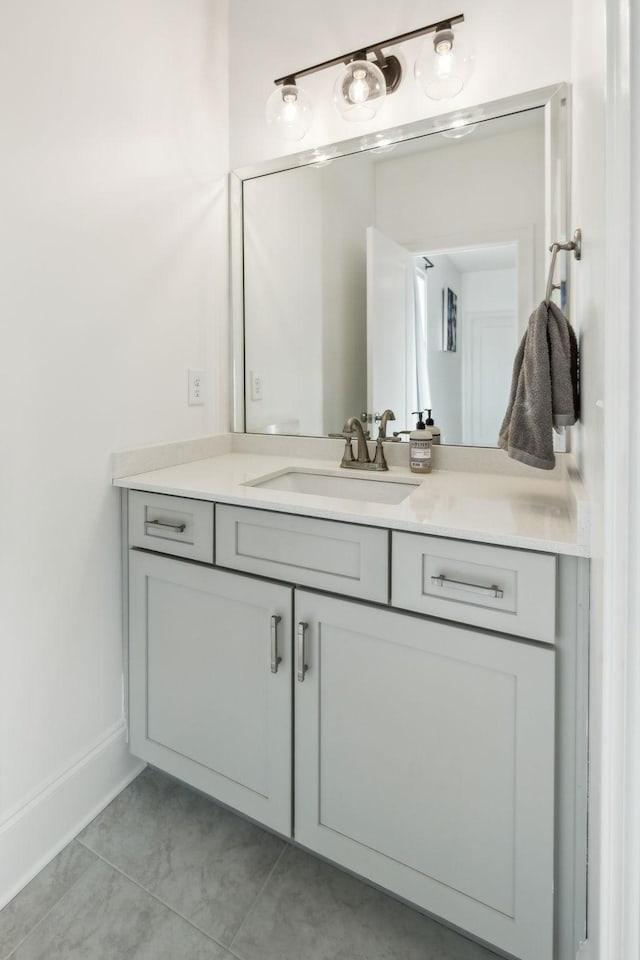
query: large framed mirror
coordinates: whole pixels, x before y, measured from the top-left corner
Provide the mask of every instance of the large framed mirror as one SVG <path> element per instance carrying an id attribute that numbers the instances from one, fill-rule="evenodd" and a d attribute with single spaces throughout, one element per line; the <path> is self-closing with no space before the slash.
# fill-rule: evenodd
<path id="1" fill-rule="evenodd" d="M 562 85 L 459 112 L 237 171 L 231 175 L 234 390 L 234 430 L 242 432 L 321 436 L 340 430 L 347 417 L 357 415 L 372 425 L 381 410 L 394 409 L 397 430 L 411 428 L 415 410 L 431 409 L 444 443 L 495 446 L 507 402 L 514 354 L 532 310 L 545 294 L 548 244 L 566 238 L 568 229 L 568 87 Z M 566 304 L 566 278 L 562 278 L 555 298 Z"/>

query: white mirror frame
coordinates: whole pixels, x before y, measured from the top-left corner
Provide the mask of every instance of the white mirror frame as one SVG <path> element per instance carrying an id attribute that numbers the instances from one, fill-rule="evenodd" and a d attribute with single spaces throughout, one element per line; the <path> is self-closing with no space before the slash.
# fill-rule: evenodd
<path id="1" fill-rule="evenodd" d="M 319 162 L 319 158 L 332 159 L 362 152 L 377 146 L 375 133 L 281 157 L 232 171 L 229 176 L 230 226 L 230 295 L 232 330 L 232 375 L 231 380 L 232 432 L 245 432 L 244 295 L 243 228 L 243 187 L 246 180 Z M 570 233 L 570 156 L 569 148 L 570 112 L 569 85 L 562 83 L 468 108 L 469 113 L 480 110 L 482 121 L 540 107 L 545 108 L 545 227 L 546 269 L 549 265 L 548 248 L 552 242 L 568 240 Z M 397 143 L 450 129 L 453 121 L 462 111 L 456 110 L 449 113 L 377 132 L 378 139 L 383 132 L 385 143 Z M 555 449 L 567 450 L 566 432 Z M 567 264 L 567 303 L 569 297 Z"/>

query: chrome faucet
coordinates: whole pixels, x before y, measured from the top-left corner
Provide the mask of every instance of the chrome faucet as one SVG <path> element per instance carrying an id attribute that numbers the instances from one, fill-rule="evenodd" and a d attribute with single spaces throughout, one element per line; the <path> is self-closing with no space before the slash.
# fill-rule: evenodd
<path id="1" fill-rule="evenodd" d="M 389 420 L 394 420 L 395 416 L 392 410 L 385 410 L 380 419 L 380 426 L 374 459 L 370 459 L 367 440 L 361 420 L 357 417 L 351 417 L 346 420 L 341 433 L 328 434 L 332 437 L 345 437 L 345 448 L 340 466 L 345 468 L 375 471 L 387 471 L 388 467 L 383 449 L 383 442 L 393 442 L 393 438 L 386 438 L 386 425 Z M 357 455 L 355 459 L 351 443 L 355 432 L 357 439 Z"/>

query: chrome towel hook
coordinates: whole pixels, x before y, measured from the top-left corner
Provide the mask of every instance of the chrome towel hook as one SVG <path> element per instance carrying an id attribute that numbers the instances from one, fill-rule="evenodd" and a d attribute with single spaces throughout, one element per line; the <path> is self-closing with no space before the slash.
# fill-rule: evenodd
<path id="1" fill-rule="evenodd" d="M 552 254 L 546 291 L 545 302 L 549 303 L 554 289 L 558 289 L 558 285 L 554 285 L 554 278 L 557 255 L 560 250 L 569 251 L 573 251 L 576 260 L 581 260 L 582 248 L 582 234 L 580 229 L 576 229 L 573 236 L 573 240 L 564 243 L 554 242 L 549 248 Z"/>

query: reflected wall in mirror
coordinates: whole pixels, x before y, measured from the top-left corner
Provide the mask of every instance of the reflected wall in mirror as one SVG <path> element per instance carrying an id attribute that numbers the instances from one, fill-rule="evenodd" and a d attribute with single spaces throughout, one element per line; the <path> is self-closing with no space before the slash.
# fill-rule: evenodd
<path id="1" fill-rule="evenodd" d="M 444 442 L 494 446 L 507 403 L 514 354 L 532 308 L 544 295 L 546 242 L 564 207 L 566 172 L 557 159 L 563 150 L 550 142 L 554 127 L 549 107 L 538 106 L 476 123 L 468 136 L 452 139 L 441 132 L 409 138 L 394 144 L 246 178 L 242 182 L 242 243 L 244 319 L 244 394 L 238 404 L 237 430 L 319 436 L 340 430 L 346 418 L 366 412 L 371 425 L 375 414 L 390 406 L 396 413 L 395 429 L 409 429 L 413 423 L 412 410 L 431 408 Z M 455 332 L 450 317 L 455 303 Z"/>

